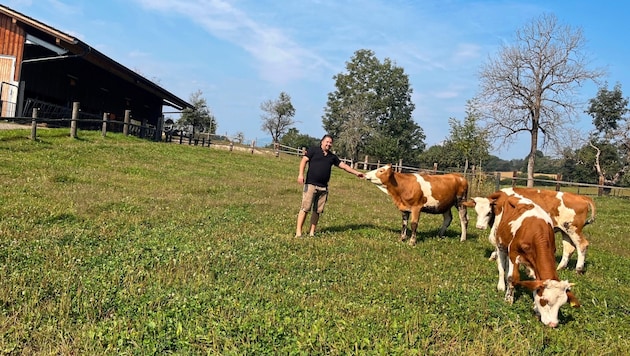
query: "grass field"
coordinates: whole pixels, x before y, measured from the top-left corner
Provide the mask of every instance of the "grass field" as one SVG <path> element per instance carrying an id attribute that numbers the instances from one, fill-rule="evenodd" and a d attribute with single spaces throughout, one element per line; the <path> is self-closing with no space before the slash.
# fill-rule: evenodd
<path id="1" fill-rule="evenodd" d="M 622 355 L 630 351 L 630 235 L 628 226 L 630 199 L 596 198 L 598 213 L 595 223 L 584 230 L 592 242 L 586 260 L 586 274 L 578 277 L 572 269 L 560 272 L 560 277 L 576 283 L 573 290 L 583 305 L 578 309 L 563 306 L 558 329 L 547 328 L 533 316 L 531 293 L 518 289 L 514 305 L 507 305 L 496 288 L 496 264 L 487 260 L 491 251 L 486 232 L 469 227 L 469 240 L 460 243 L 457 216 L 444 239 L 435 238 L 442 216 L 421 215 L 418 246 L 411 247 L 398 241 L 400 215 L 389 198 L 372 185 L 335 168 L 331 182 L 331 195 L 316 238 L 293 239 L 301 192 L 297 179 L 298 158 L 294 156 L 268 156 L 191 146 L 149 142 L 112 133 L 103 139 L 98 132 L 79 131 L 79 139 L 69 139 L 67 129 L 38 130 L 39 141 L 28 140 L 29 130 L 0 131 L 0 354 L 146 355 L 151 354 L 265 354 L 344 355 L 348 354 L 417 355 Z M 568 266 L 575 267 L 575 255 Z"/>

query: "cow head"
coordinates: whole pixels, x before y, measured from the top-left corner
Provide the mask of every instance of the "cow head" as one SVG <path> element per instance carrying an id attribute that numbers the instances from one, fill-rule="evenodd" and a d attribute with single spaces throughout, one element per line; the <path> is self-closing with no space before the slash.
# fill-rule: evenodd
<path id="1" fill-rule="evenodd" d="M 498 191 L 493 193 L 486 198 L 482 197 L 476 197 L 472 198 L 472 201 L 467 201 L 461 204 L 470 208 L 474 208 L 477 216 L 476 228 L 481 229 L 486 229 L 494 224 L 496 217 L 501 215 L 502 209 L 503 199 L 507 197 L 507 195 L 500 191 Z"/>
<path id="2" fill-rule="evenodd" d="M 533 291 L 534 303 L 534 311 L 539 317 L 542 323 L 551 327 L 558 327 L 558 315 L 560 307 L 570 301 L 571 306 L 576 307 L 580 306 L 579 302 L 575 296 L 571 293 L 570 289 L 573 284 L 567 281 L 547 280 L 543 281 L 539 280 L 533 281 L 523 281 L 519 283 Z"/>
<path id="3" fill-rule="evenodd" d="M 385 184 L 390 181 L 390 178 L 393 174 L 393 170 L 391 164 L 386 165 L 374 170 L 370 171 L 365 174 L 365 178 L 377 186 L 381 190 L 387 194 L 388 194 L 387 188 Z"/>

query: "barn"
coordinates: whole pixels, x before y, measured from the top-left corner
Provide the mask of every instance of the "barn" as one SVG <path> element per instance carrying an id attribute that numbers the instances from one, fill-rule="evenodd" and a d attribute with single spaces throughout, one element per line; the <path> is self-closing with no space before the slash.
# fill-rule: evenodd
<path id="1" fill-rule="evenodd" d="M 0 4 L 0 53 L 1 117 L 10 118 L 31 117 L 34 108 L 38 108 L 38 118 L 70 118 L 74 101 L 80 104 L 80 119 L 102 119 L 104 113 L 109 113 L 110 122 L 123 121 L 126 113 L 134 121 L 151 128 L 161 129 L 164 109 L 179 111 L 188 108 L 193 108 L 191 104 L 179 98 L 150 80 L 118 63 L 79 39 Z M 122 130 L 122 125 L 111 125 L 113 130 Z"/>

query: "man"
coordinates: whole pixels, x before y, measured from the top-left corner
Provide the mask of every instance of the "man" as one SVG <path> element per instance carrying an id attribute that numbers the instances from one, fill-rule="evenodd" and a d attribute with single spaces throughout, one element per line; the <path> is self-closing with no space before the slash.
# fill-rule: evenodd
<path id="1" fill-rule="evenodd" d="M 300 210 L 297 218 L 296 237 L 302 237 L 302 227 L 306 219 L 307 213 L 312 212 L 310 222 L 311 222 L 309 235 L 314 236 L 317 223 L 320 215 L 323 211 L 328 195 L 328 183 L 331 175 L 332 165 L 336 166 L 360 178 L 364 178 L 364 174 L 357 171 L 343 162 L 334 154 L 330 150 L 333 143 L 333 138 L 327 134 L 321 139 L 319 148 L 316 146 L 310 147 L 300 161 L 299 172 L 297 180 L 299 184 L 304 184 L 302 201 Z M 309 167 L 305 180 L 304 173 L 307 162 Z"/>

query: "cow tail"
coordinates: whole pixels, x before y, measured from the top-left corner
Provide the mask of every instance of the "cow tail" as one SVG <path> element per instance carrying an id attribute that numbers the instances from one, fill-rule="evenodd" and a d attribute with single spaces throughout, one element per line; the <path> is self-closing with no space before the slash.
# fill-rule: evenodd
<path id="1" fill-rule="evenodd" d="M 596 211 L 595 205 L 593 200 L 589 198 L 588 201 L 588 203 L 590 207 L 591 212 L 590 217 L 586 220 L 584 225 L 592 224 L 595 221 Z"/>

